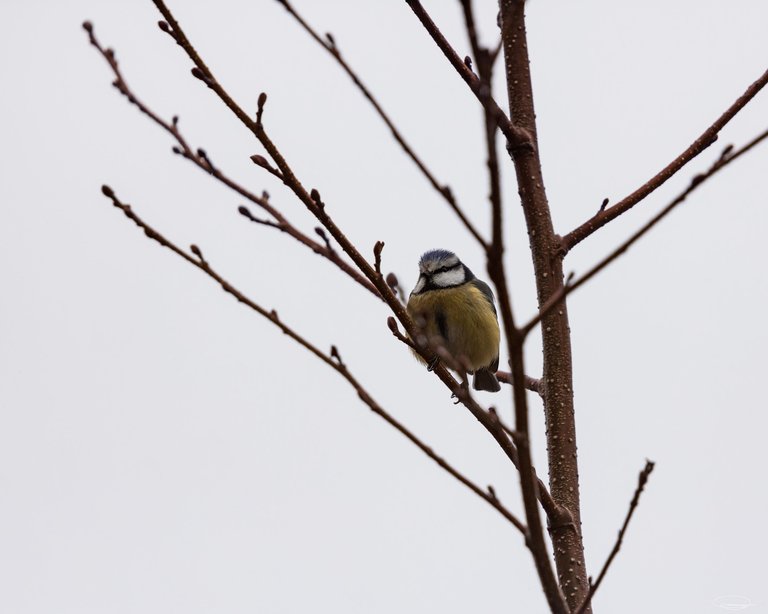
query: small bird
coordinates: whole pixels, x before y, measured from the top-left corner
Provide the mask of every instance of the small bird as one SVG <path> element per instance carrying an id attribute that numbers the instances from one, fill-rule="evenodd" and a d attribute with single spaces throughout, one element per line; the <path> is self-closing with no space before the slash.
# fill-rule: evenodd
<path id="1" fill-rule="evenodd" d="M 496 392 L 501 389 L 495 374 L 498 367 L 500 334 L 493 293 L 486 283 L 476 278 L 467 266 L 463 264 L 455 254 L 449 251 L 438 249 L 426 252 L 419 261 L 419 278 L 408 300 L 407 311 L 421 327 L 429 346 L 442 346 L 456 359 L 464 364 L 470 373 L 474 373 L 473 386 L 476 390 Z"/>

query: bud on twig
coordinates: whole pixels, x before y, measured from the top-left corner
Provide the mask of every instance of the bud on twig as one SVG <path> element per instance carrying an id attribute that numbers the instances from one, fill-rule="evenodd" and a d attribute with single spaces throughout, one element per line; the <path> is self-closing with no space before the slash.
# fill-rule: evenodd
<path id="1" fill-rule="evenodd" d="M 322 202 L 320 194 L 318 190 L 313 187 L 309 195 L 317 207 L 324 210 L 324 203 Z"/>
<path id="2" fill-rule="evenodd" d="M 261 126 L 264 107 L 267 100 L 267 94 L 263 92 L 259 95 L 257 102 L 257 115 L 256 117 L 257 121 L 257 125 Z"/>
<path id="3" fill-rule="evenodd" d="M 374 264 L 375 269 L 378 274 L 381 275 L 381 257 L 382 251 L 385 245 L 383 241 L 377 241 L 375 244 L 373 249 L 375 261 Z"/>

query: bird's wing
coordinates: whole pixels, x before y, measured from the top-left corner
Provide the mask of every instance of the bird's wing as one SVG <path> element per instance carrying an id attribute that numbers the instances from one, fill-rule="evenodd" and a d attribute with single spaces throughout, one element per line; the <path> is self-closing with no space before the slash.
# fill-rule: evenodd
<path id="1" fill-rule="evenodd" d="M 488 284 L 478 279 L 474 279 L 470 282 L 481 291 L 488 301 L 496 315 L 496 310 L 494 302 L 494 295 L 491 289 Z"/>

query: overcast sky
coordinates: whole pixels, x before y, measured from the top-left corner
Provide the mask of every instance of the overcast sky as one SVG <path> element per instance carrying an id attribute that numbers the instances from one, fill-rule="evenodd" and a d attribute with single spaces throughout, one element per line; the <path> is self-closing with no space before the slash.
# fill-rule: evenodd
<path id="1" fill-rule="evenodd" d="M 99 193 L 104 182 L 159 230 L 183 246 L 195 241 L 229 281 L 324 348 L 336 343 L 348 365 L 381 404 L 480 484 L 493 484 L 502 500 L 522 516 L 517 476 L 482 428 L 388 333 L 385 307 L 326 263 L 278 232 L 246 222 L 235 210 L 244 201 L 171 152 L 171 140 L 115 92 L 106 63 L 88 44 L 80 23 L 92 19 L 101 42 L 113 47 L 135 92 L 166 119 L 177 113 L 188 140 L 255 192 L 265 189 L 291 220 L 311 234 L 314 222 L 287 190 L 247 159 L 261 148 L 208 90 L 189 75 L 190 61 L 156 25 L 159 16 L 150 1 L 3 1 L 0 5 L 0 139 L 0 611 L 15 614 L 49 613 L 544 612 L 546 606 L 530 558 L 516 530 L 364 407 L 344 381 L 185 262 L 146 238 Z M 717 176 L 617 263 L 570 298 L 584 535 L 590 572 L 596 574 L 610 550 L 646 457 L 658 462 L 623 546 L 595 602 L 597 612 L 715 612 L 738 599 L 768 613 L 765 577 L 766 360 L 768 284 L 764 275 L 768 146 L 764 145 Z M 760 0 L 686 0 L 633 3 L 530 0 L 528 29 L 544 176 L 557 231 L 564 234 L 594 213 L 605 196 L 616 202 L 669 163 L 768 67 L 768 4 Z M 247 110 L 255 110 L 259 91 L 269 92 L 265 125 L 306 186 L 318 188 L 337 222 L 367 255 L 377 239 L 385 241 L 384 264 L 411 289 L 420 253 L 435 246 L 454 250 L 480 277 L 485 272 L 478 247 L 400 149 L 349 80 L 274 0 L 168 2 L 216 76 Z M 439 179 L 447 183 L 484 233 L 489 224 L 480 109 L 403 2 L 294 1 L 319 32 L 332 31 L 340 48 Z M 768 92 L 763 92 L 726 127 L 719 142 L 641 205 L 568 255 L 565 270 L 583 271 L 671 199 L 729 143 L 741 144 L 768 127 Z M 523 320 L 535 312 L 534 284 L 511 164 L 504 158 L 507 252 L 515 311 Z M 456 1 L 424 2 L 461 55 L 469 53 Z M 497 41 L 495 2 L 476 0 L 481 32 L 486 43 Z M 537 466 L 546 473 L 540 402 L 530 398 Z M 511 420 L 510 395 L 478 394 Z M 540 346 L 535 338 L 527 349 L 529 373 L 540 375 Z M 506 106 L 502 82 L 495 95 Z"/>

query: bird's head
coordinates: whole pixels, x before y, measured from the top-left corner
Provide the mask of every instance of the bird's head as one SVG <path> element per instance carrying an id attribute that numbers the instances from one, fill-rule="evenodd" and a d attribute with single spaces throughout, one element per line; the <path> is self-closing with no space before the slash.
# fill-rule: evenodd
<path id="1" fill-rule="evenodd" d="M 446 250 L 437 249 L 426 252 L 419 261 L 419 279 L 412 293 L 417 294 L 431 290 L 449 288 L 459 286 L 474 278 L 473 274 L 459 259 L 454 253 Z"/>

